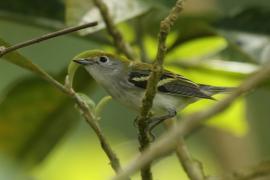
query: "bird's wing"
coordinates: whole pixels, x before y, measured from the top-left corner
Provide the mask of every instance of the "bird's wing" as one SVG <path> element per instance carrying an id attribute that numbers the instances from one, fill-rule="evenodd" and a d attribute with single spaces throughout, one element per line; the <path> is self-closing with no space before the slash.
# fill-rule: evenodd
<path id="1" fill-rule="evenodd" d="M 190 97 L 196 97 L 201 98 L 214 99 L 213 98 L 202 91 L 200 90 L 200 86 L 197 84 L 188 79 L 183 76 L 176 74 L 173 73 L 169 71 L 165 70 L 160 78 L 160 80 L 157 86 L 158 91 L 164 93 L 173 95 L 177 96 Z M 144 69 L 137 68 L 133 68 L 133 69 L 129 74 L 129 76 L 128 81 L 135 86 L 139 88 L 146 89 L 147 85 L 147 82 L 150 75 L 150 70 L 146 68 Z"/>

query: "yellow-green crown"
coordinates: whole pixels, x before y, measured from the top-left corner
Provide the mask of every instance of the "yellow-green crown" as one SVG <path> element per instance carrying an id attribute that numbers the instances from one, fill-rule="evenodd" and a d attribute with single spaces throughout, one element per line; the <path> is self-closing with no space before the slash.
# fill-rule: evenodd
<path id="1" fill-rule="evenodd" d="M 90 58 L 90 59 L 95 57 L 106 56 L 114 60 L 118 60 L 126 63 L 129 62 L 130 62 L 130 60 L 124 57 L 120 56 L 110 53 L 100 50 L 89 50 L 85 51 L 75 56 L 73 59 L 79 59 L 86 58 Z"/>

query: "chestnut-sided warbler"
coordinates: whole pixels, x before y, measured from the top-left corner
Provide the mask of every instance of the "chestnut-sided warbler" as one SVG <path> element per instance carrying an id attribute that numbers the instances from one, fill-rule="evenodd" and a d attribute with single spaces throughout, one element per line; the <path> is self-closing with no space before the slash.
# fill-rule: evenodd
<path id="1" fill-rule="evenodd" d="M 76 56 L 73 61 L 84 66 L 85 68 L 97 82 L 99 84 L 116 100 L 128 107 L 137 111 L 139 111 L 142 104 L 142 99 L 144 96 L 145 90 L 147 86 L 147 82 L 151 72 L 152 65 L 150 64 L 132 61 L 128 59 L 98 50 L 88 50 Z M 179 74 L 176 74 L 165 69 L 157 85 L 157 93 L 153 101 L 153 106 L 151 112 L 156 116 L 155 121 L 155 125 L 164 120 L 176 116 L 176 112 L 182 109 L 188 105 L 200 99 L 215 99 L 210 96 L 215 94 L 230 91 L 231 88 L 220 87 L 200 84 L 195 83 Z"/>

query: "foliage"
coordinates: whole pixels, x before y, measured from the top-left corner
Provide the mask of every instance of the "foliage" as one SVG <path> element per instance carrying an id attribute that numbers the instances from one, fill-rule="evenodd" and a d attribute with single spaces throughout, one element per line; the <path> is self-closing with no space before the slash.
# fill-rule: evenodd
<path id="1" fill-rule="evenodd" d="M 105 24 L 101 23 L 96 29 L 87 29 L 76 35 L 68 35 L 68 38 L 60 40 L 51 40 L 49 45 L 40 45 L 8 54 L 1 58 L 0 65 L 1 78 L 0 91 L 0 150 L 6 162 L 13 161 L 20 163 L 32 170 L 32 175 L 46 179 L 45 171 L 53 171 L 48 168 L 55 166 L 51 158 L 57 158 L 56 154 L 64 150 L 68 157 L 67 149 L 74 144 L 83 149 L 88 139 L 87 137 L 84 142 L 76 144 L 78 137 L 83 136 L 92 138 L 88 128 L 83 128 L 84 124 L 79 125 L 82 131 L 78 130 L 78 114 L 74 111 L 73 104 L 66 96 L 49 84 L 41 79 L 28 74 L 16 67 L 10 66 L 7 62 L 14 64 L 24 69 L 29 70 L 41 77 L 56 83 L 56 79 L 63 83 L 67 65 L 75 53 L 94 47 L 117 52 L 112 42 L 104 30 Z M 259 67 L 269 61 L 270 49 L 270 35 L 269 20 L 270 8 L 267 0 L 263 1 L 221 1 L 206 1 L 206 6 L 216 7 L 201 14 L 200 7 L 196 10 L 191 9 L 196 6 L 196 1 L 189 0 L 190 5 L 185 9 L 186 13 L 178 19 L 169 36 L 168 52 L 164 66 L 197 82 L 225 86 L 236 86 Z M 33 35 L 37 35 L 40 30 L 44 32 L 64 24 L 75 25 L 90 21 L 102 19 L 93 3 L 85 0 L 49 1 L 33 1 L 11 0 L 0 3 L 0 46 L 6 46 L 24 40 L 16 38 L 24 35 L 27 40 Z M 132 47 L 143 61 L 152 61 L 155 56 L 159 23 L 176 1 L 154 0 L 126 0 L 124 1 L 110 1 L 109 8 L 117 26 L 123 34 L 131 43 Z M 226 112 L 211 120 L 207 129 L 217 128 L 239 138 L 251 133 L 255 138 L 270 137 L 263 132 L 253 133 L 253 126 L 260 130 L 260 124 L 256 117 L 256 103 L 262 103 L 253 98 L 263 93 L 255 90 L 251 95 L 240 100 Z M 135 129 L 132 125 L 133 114 L 122 107 L 113 102 L 104 106 L 109 98 L 104 98 L 93 109 L 97 108 L 97 116 L 101 119 L 100 123 L 112 136 L 114 144 L 123 141 L 122 135 L 128 141 L 135 136 Z M 101 98 L 105 93 L 92 84 L 89 76 L 79 69 L 74 81 L 76 91 L 83 91 L 83 94 L 91 95 L 91 102 Z M 215 172 L 219 169 L 216 158 L 206 151 L 218 151 L 220 147 L 208 147 L 200 142 L 200 146 L 196 152 L 196 156 L 203 152 L 204 163 L 210 166 L 209 172 Z M 184 115 L 211 105 L 216 102 L 202 101 L 192 105 L 184 111 Z M 131 143 L 131 147 L 119 148 L 122 153 L 133 153 L 135 145 Z M 269 145 L 259 141 L 258 149 L 266 152 L 270 149 Z M 269 81 L 262 86 L 264 96 L 269 96 Z M 229 163 L 224 161 L 219 166 L 229 166 L 237 160 L 231 158 Z M 262 119 L 268 119 L 269 111 L 265 108 Z M 195 136 L 195 140 L 191 141 L 192 147 L 198 147 L 198 143 L 195 143 L 199 135 Z M 213 137 L 207 139 L 207 132 L 203 137 L 203 142 L 212 141 Z M 78 135 L 72 135 L 73 142 L 68 135 L 73 129 Z M 75 70 L 70 67 L 69 74 L 73 78 Z M 102 156 L 97 147 L 92 153 Z M 111 174 L 110 170 L 106 170 L 107 174 L 97 177 L 102 178 Z M 262 107 L 269 107 L 269 101 L 264 101 Z M 56 162 L 66 163 L 63 156 Z M 44 166 L 44 172 L 38 165 L 41 161 Z M 85 163 L 91 165 L 91 157 L 86 157 L 89 162 Z M 12 165 L 11 170 L 21 175 Z M 48 71 L 59 75 L 50 76 Z M 269 122 L 265 122 L 264 127 L 269 126 Z M 79 154 L 78 150 L 74 150 L 74 154 Z M 87 150 L 83 150 L 83 155 L 87 154 Z M 60 142 L 66 141 L 62 147 Z M 101 116 L 100 109 L 104 110 Z M 221 95 L 216 99 L 222 99 Z M 0 165 L 0 169 L 5 165 Z"/>

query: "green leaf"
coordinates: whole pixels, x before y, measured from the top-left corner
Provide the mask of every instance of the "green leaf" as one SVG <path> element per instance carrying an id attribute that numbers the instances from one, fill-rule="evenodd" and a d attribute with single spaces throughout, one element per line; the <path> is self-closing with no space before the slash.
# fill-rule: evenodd
<path id="1" fill-rule="evenodd" d="M 269 61 L 270 47 L 270 42 L 268 38 L 269 37 L 253 34 L 240 32 L 230 31 L 223 31 L 219 33 L 222 35 L 226 38 L 228 43 L 228 47 L 222 51 L 219 55 L 220 56 L 224 59 L 231 61 L 245 62 L 253 64 L 261 64 L 265 63 Z"/>
<path id="2" fill-rule="evenodd" d="M 55 19 L 63 21 L 64 19 L 64 5 L 63 1 L 59 0 L 46 0 L 46 4 L 41 1 L 33 0 L 9 0 L 7 1 L 2 1 L 0 4 L 0 11 L 6 11 L 29 16 L 42 17 L 48 18 L 51 19 Z"/>
<path id="3" fill-rule="evenodd" d="M 230 14 L 236 11 L 237 10 L 241 10 L 245 9 L 249 7 L 257 7 L 270 9 L 270 5 L 269 0 L 237 0 L 239 1 L 231 0 L 217 0 L 217 4 L 219 5 L 220 10 L 227 14 Z"/>
<path id="4" fill-rule="evenodd" d="M 270 9 L 254 7 L 250 8 L 244 9 L 243 10 L 232 16 L 226 16 L 214 24 L 218 27 L 218 28 L 226 30 L 237 31 L 258 34 L 270 35 L 270 18 L 269 20 L 270 13 Z"/>
<path id="5" fill-rule="evenodd" d="M 0 179 L 3 180 L 13 180 L 17 179 L 24 180 L 29 180 L 30 177 L 26 175 L 22 168 L 17 165 L 14 161 L 13 159 L 8 157 L 3 154 L 0 153 Z"/>
<path id="6" fill-rule="evenodd" d="M 231 133 L 237 136 L 242 136 L 246 134 L 248 130 L 248 124 L 246 118 L 246 114 L 245 103 L 243 99 L 239 99 L 229 109 L 215 117 L 209 120 L 206 124 L 210 126 L 218 128 Z M 208 71 L 201 71 L 189 69 L 182 69 L 175 67 L 177 66 L 173 66 L 168 68 L 177 73 L 181 74 L 195 82 L 199 83 L 212 85 L 216 86 L 231 87 L 237 86 L 241 81 L 238 79 L 232 78 L 226 75 L 219 73 L 214 74 Z M 217 102 L 215 101 L 203 99 L 199 101 L 190 105 L 180 112 L 185 116 L 193 112 L 201 111 L 201 110 L 209 108 Z M 223 95 L 217 95 L 214 97 L 218 100 L 222 99 L 222 97 L 229 95 L 227 94 Z"/>
<path id="7" fill-rule="evenodd" d="M 48 154 L 63 137 L 70 130 L 74 127 L 74 124 L 78 122 L 78 114 L 74 108 L 74 102 L 67 96 L 49 84 L 37 78 L 24 78 L 14 85 L 7 89 L 8 91 L 5 96 L 1 98 L 2 100 L 0 104 L 0 149 L 11 156 L 30 167 L 35 164 L 43 160 Z M 75 83 L 75 87 L 81 90 L 84 90 L 91 85 L 91 92 L 94 86 L 91 82 L 87 73 L 82 73 L 79 71 L 77 76 L 81 81 Z"/>
<path id="8" fill-rule="evenodd" d="M 76 72 L 79 67 L 79 66 L 78 64 L 73 62 L 74 61 L 71 61 L 68 67 L 68 76 L 67 74 L 66 79 L 65 86 L 66 86 L 70 88 L 74 87 L 73 86 L 73 82 L 74 76 Z"/>
<path id="9" fill-rule="evenodd" d="M 209 36 L 207 37 L 201 38 L 197 38 L 194 40 L 188 40 L 187 42 L 179 40 L 178 44 L 179 43 L 180 45 L 175 47 L 168 57 L 172 58 L 183 59 L 190 59 L 188 60 L 195 59 L 204 59 L 214 54 L 216 54 L 227 47 L 227 43 L 225 39 L 223 37 L 213 36 Z"/>
<path id="10" fill-rule="evenodd" d="M 108 103 L 111 99 L 112 101 L 112 97 L 110 96 L 106 96 L 104 97 L 100 100 L 96 106 L 95 111 L 95 116 L 98 118 L 100 118 L 102 114 L 102 112 L 104 108 Z"/>
<path id="11" fill-rule="evenodd" d="M 60 89 L 64 91 L 65 91 L 64 87 L 51 76 L 48 73 L 25 57 L 20 54 L 16 51 L 13 51 L 3 56 L 2 58 L 22 68 L 30 71 L 38 75 Z M 10 45 L 4 41 L 5 40 L 0 39 L 0 46 L 9 47 Z"/>
<path id="12" fill-rule="evenodd" d="M 97 7 L 95 7 L 92 1 L 84 0 L 68 0 L 66 3 L 66 20 L 67 24 L 72 25 L 82 24 L 86 22 L 89 22 L 95 20 L 99 22 L 102 22 L 103 20 L 101 16 Z M 113 18 L 114 22 L 117 23 L 130 19 L 144 13 L 150 9 L 151 5 L 149 1 L 137 0 L 136 1 L 132 0 L 102 0 L 105 2 L 108 7 L 110 13 Z M 89 29 L 83 30 L 82 33 L 85 34 L 91 33 L 98 30 L 102 29 L 106 26 L 105 25 L 104 23 L 99 23 L 96 27 Z"/>
<path id="13" fill-rule="evenodd" d="M 152 3 L 157 3 L 157 2 L 161 4 L 166 7 L 170 8 L 174 6 L 176 1 L 174 0 L 152 0 Z"/>
<path id="14" fill-rule="evenodd" d="M 229 44 L 227 49 L 221 53 L 221 56 L 225 58 L 230 60 L 262 64 L 269 61 L 270 47 L 269 34 L 270 36 L 270 22 L 269 18 L 270 14 L 270 9 L 263 7 L 253 7 L 244 9 L 236 14 L 232 16 L 228 16 L 218 21 L 214 24 L 219 30 L 219 34 L 224 36 L 228 40 Z"/>
<path id="15" fill-rule="evenodd" d="M 245 101 L 242 99 L 237 101 L 227 109 L 227 110 L 208 120 L 207 125 L 219 128 L 231 133 L 235 135 L 236 136 L 243 136 L 247 134 L 249 128 L 246 118 L 246 110 Z"/>
<path id="16" fill-rule="evenodd" d="M 96 106 L 95 102 L 89 97 L 85 94 L 81 93 L 76 93 L 81 100 L 87 104 L 91 111 L 95 111 L 94 110 Z"/>
<path id="17" fill-rule="evenodd" d="M 51 86 L 47 83 L 36 78 L 28 78 L 21 81 L 10 89 L 4 98 L 4 99 L 0 105 L 0 124 L 1 129 L 0 134 L 0 143 L 1 149 L 7 153 L 22 159 L 24 158 L 27 152 L 25 149 L 29 148 L 34 150 L 34 145 L 37 141 L 32 140 L 30 144 L 29 140 L 32 139 L 38 140 L 36 139 L 50 129 L 48 127 L 52 127 L 57 116 L 49 118 L 50 114 L 54 114 L 59 109 L 64 106 L 66 99 L 65 95 L 56 89 Z M 44 143 L 44 151 L 48 151 Z M 58 137 L 54 136 L 55 141 Z M 52 130 L 48 132 L 53 133 Z M 68 119 L 66 123 L 68 124 Z M 60 129 L 56 130 L 59 131 Z"/>

